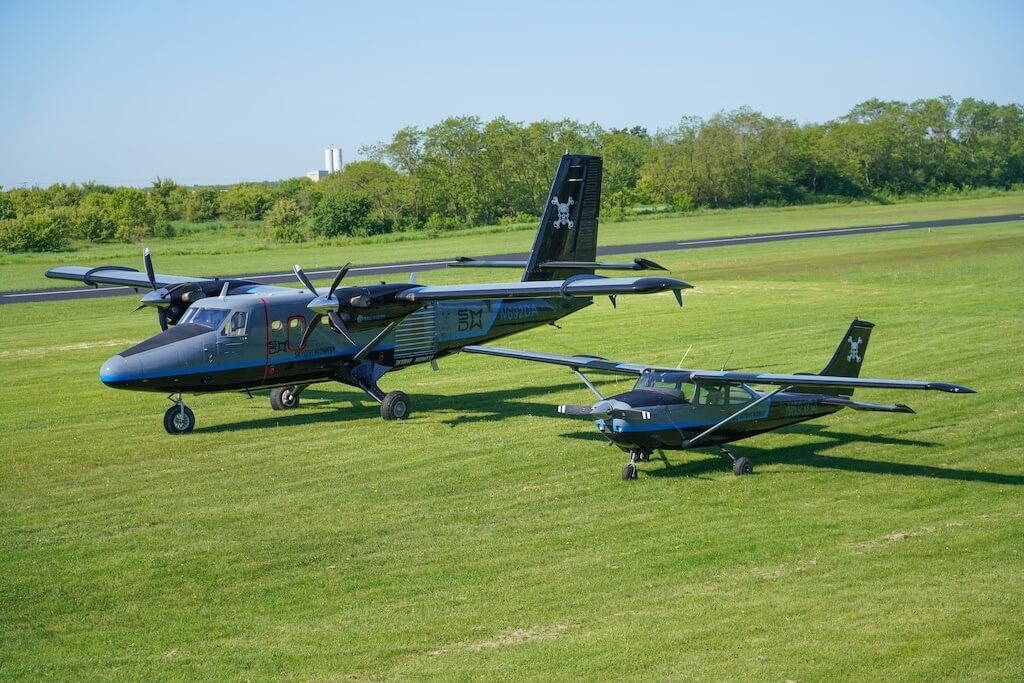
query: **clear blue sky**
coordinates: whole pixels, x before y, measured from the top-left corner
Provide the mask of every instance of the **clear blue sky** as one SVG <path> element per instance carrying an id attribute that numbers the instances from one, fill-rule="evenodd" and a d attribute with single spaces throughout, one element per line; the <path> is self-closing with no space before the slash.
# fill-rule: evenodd
<path id="1" fill-rule="evenodd" d="M 706 116 L 744 106 L 804 123 L 830 121 L 870 97 L 906 101 L 936 96 L 971 97 L 1002 103 L 1024 103 L 1024 1 L 801 2 L 491 2 L 196 2 L 0 0 L 0 186 L 88 181 L 144 186 L 159 175 L 187 184 L 290 178 L 323 166 L 323 147 L 341 145 L 347 161 L 356 158 L 359 146 L 389 139 L 402 126 L 429 126 L 450 115 L 504 116 L 516 121 L 570 118 L 609 127 L 645 126 L 652 131 L 673 126 L 685 115 Z"/>

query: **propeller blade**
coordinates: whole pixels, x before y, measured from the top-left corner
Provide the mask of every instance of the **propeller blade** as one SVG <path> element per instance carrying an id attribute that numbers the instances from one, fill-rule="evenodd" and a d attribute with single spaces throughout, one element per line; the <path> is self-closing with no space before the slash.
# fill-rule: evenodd
<path id="1" fill-rule="evenodd" d="M 149 248 L 148 247 L 144 249 L 144 265 L 147 276 L 153 290 L 157 290 L 158 288 L 155 277 L 155 273 Z"/>
<path id="2" fill-rule="evenodd" d="M 165 308 L 159 307 L 161 308 L 157 308 L 158 320 L 162 331 L 168 331 L 168 320 L 167 313 Z"/>
<path id="3" fill-rule="evenodd" d="M 301 349 L 305 347 L 314 330 L 321 324 L 321 315 L 314 315 L 302 337 L 298 348 Z"/>
<path id="4" fill-rule="evenodd" d="M 306 288 L 309 291 L 315 295 L 319 295 L 316 289 L 312 284 L 299 265 L 297 263 L 294 267 L 294 271 L 299 280 Z"/>
<path id="5" fill-rule="evenodd" d="M 332 283 L 327 296 L 329 299 L 333 296 L 335 291 L 351 267 L 351 263 L 349 262 L 340 270 Z"/>
<path id="6" fill-rule="evenodd" d="M 651 414 L 649 411 L 634 409 L 618 409 L 614 408 L 608 411 L 609 416 L 613 418 L 638 419 L 643 420 L 647 420 L 651 418 Z"/>
<path id="7" fill-rule="evenodd" d="M 336 312 L 332 311 L 327 314 L 334 329 L 341 334 L 348 342 L 355 347 L 356 343 L 347 329 L 339 315 Z"/>
<path id="8" fill-rule="evenodd" d="M 591 406 L 575 405 L 566 404 L 564 405 L 559 405 L 557 411 L 561 414 L 572 416 L 583 416 L 592 414 L 593 411 Z"/>

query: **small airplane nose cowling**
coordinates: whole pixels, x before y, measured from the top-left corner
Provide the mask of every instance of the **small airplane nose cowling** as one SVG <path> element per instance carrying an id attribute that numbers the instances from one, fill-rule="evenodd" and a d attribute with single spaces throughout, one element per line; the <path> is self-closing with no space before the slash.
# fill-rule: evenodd
<path id="1" fill-rule="evenodd" d="M 102 366 L 100 372 L 100 378 L 102 382 L 108 386 L 115 387 L 126 386 L 129 382 L 140 380 L 140 365 L 136 359 L 132 358 L 126 358 L 120 355 L 115 355 L 107 360 Z"/>

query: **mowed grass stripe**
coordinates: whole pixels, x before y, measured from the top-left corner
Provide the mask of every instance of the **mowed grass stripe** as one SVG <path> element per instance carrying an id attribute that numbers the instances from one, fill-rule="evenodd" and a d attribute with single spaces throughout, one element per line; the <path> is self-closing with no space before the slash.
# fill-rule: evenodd
<path id="1" fill-rule="evenodd" d="M 645 465 L 636 483 L 618 480 L 624 454 L 604 446 L 590 423 L 556 417 L 555 403 L 590 401 L 590 394 L 568 371 L 489 358 L 455 357 L 441 361 L 442 373 L 420 367 L 386 376 L 382 384 L 409 392 L 416 412 L 408 423 L 384 424 L 372 402 L 343 387 L 313 387 L 296 413 L 273 413 L 264 399 L 228 394 L 188 398 L 200 421 L 196 433 L 180 440 L 165 435 L 158 421 L 167 404 L 162 396 L 109 391 L 98 382 L 97 371 L 117 340 L 142 338 L 155 330 L 155 317 L 113 300 L 4 307 L 0 335 L 6 392 L 0 423 L 4 447 L 0 456 L 0 670 L 11 679 L 385 679 L 430 677 L 470 679 L 1017 679 L 1023 671 L 1020 489 L 1024 476 L 1019 428 L 1022 223 L 994 228 L 934 231 L 656 255 L 656 259 L 699 286 L 680 312 L 669 297 L 622 297 L 616 311 L 605 300 L 563 322 L 563 330 L 539 329 L 502 341 L 509 346 L 675 364 L 692 342 L 687 366 L 819 370 L 853 314 L 876 322 L 864 374 L 960 381 L 980 390 L 974 397 L 905 392 L 864 392 L 864 400 L 908 402 L 918 415 L 847 413 L 736 445 L 756 462 L 755 477 L 737 478 L 710 452 L 670 453 Z M 462 272 L 445 278 L 493 279 L 493 273 Z"/>

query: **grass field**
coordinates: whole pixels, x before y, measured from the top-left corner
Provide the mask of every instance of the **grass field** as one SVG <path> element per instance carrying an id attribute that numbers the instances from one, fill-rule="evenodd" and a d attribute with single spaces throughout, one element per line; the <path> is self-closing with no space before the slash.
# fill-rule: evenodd
<path id="1" fill-rule="evenodd" d="M 337 268 L 349 261 L 358 265 L 529 251 L 536 228 L 535 224 L 504 227 L 485 227 L 431 236 L 423 232 L 401 233 L 360 239 L 287 245 L 271 243 L 259 235 L 258 227 L 199 232 L 182 238 L 148 240 L 158 271 L 206 276 L 288 271 L 297 262 L 307 270 Z M 837 205 L 699 212 L 637 221 L 601 223 L 600 246 L 604 246 L 840 227 L 889 224 L 945 218 L 957 218 L 1024 213 L 1024 193 L 1009 193 L 993 197 L 875 205 Z M 66 289 L 67 281 L 45 279 L 44 271 L 59 264 L 117 264 L 141 268 L 141 245 L 116 243 L 82 246 L 76 250 L 57 253 L 13 254 L 0 252 L 0 291 L 48 287 Z"/>
<path id="2" fill-rule="evenodd" d="M 199 423 L 194 434 L 173 439 L 161 429 L 164 396 L 107 390 L 96 378 L 102 360 L 155 330 L 152 312 L 130 314 L 133 298 L 0 307 L 0 368 L 5 384 L 0 427 L 0 678 L 11 680 L 690 680 L 1021 680 L 1024 676 L 1024 454 L 1020 339 L 1024 330 L 1024 222 L 648 255 L 697 286 L 680 311 L 669 296 L 621 298 L 617 311 L 602 300 L 562 324 L 512 337 L 504 345 L 673 365 L 692 343 L 687 366 L 758 367 L 779 372 L 822 368 L 854 314 L 877 324 L 865 363 L 865 375 L 954 381 L 979 389 L 976 396 L 866 390 L 858 399 L 909 402 L 916 416 L 848 412 L 736 445 L 756 463 L 754 476 L 740 477 L 710 452 L 671 453 L 643 465 L 637 482 L 619 481 L 625 455 L 605 446 L 590 422 L 557 417 L 555 403 L 589 401 L 589 392 L 566 370 L 470 356 L 442 360 L 439 374 L 420 367 L 386 376 L 381 386 L 410 393 L 415 415 L 404 423 L 381 422 L 376 405 L 348 388 L 322 385 L 305 392 L 301 411 L 274 414 L 265 401 L 232 394 L 189 397 Z M 452 271 L 428 280 L 494 279 L 495 273 Z M 372 261 L 393 261 L 390 246 Z"/>

